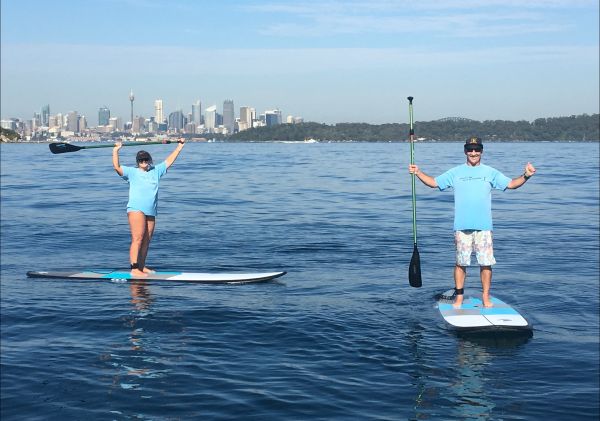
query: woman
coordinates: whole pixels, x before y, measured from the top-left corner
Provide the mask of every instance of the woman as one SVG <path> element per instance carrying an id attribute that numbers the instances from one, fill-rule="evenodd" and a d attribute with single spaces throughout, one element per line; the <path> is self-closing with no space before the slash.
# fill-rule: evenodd
<path id="1" fill-rule="evenodd" d="M 157 212 L 159 181 L 176 159 L 184 146 L 185 140 L 180 138 L 177 148 L 161 163 L 155 166 L 149 153 L 143 150 L 138 152 L 136 156 L 137 167 L 121 166 L 119 162 L 119 151 L 123 145 L 119 142 L 113 147 L 113 167 L 120 176 L 129 183 L 129 200 L 127 206 L 128 219 L 131 232 L 130 261 L 131 275 L 135 277 L 146 277 L 154 271 L 145 266 L 149 246 L 155 227 L 155 220 Z"/>

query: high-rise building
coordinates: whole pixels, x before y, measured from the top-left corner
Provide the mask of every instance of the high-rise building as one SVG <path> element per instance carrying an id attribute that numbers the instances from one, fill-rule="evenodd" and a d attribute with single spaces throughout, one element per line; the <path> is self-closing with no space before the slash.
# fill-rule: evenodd
<path id="1" fill-rule="evenodd" d="M 80 133 L 86 131 L 87 129 L 87 120 L 85 116 L 78 116 L 78 130 Z"/>
<path id="2" fill-rule="evenodd" d="M 206 129 L 210 132 L 214 132 L 217 123 L 216 118 L 216 104 L 205 109 L 205 125 Z"/>
<path id="3" fill-rule="evenodd" d="M 133 120 L 131 132 L 137 134 L 144 133 L 145 129 L 145 121 L 144 117 L 136 116 Z"/>
<path id="4" fill-rule="evenodd" d="M 265 122 L 266 126 L 271 126 L 278 125 L 282 123 L 282 114 L 280 110 L 276 109 L 275 110 L 271 110 L 265 111 Z"/>
<path id="5" fill-rule="evenodd" d="M 41 124 L 46 127 L 50 126 L 49 125 L 50 111 L 50 106 L 48 105 L 44 105 L 46 106 L 42 107 L 41 114 Z"/>
<path id="6" fill-rule="evenodd" d="M 247 106 L 242 106 L 244 107 L 240 107 L 240 113 L 239 130 L 242 131 L 253 127 L 253 121 L 256 117 L 255 109 Z"/>
<path id="7" fill-rule="evenodd" d="M 148 132 L 152 133 L 156 133 L 158 130 L 158 123 L 156 122 L 154 117 L 151 117 L 145 121 L 146 128 Z"/>
<path id="8" fill-rule="evenodd" d="M 41 114 L 36 112 L 35 111 L 32 119 L 31 122 L 32 129 L 35 129 L 41 126 Z"/>
<path id="9" fill-rule="evenodd" d="M 186 121 L 182 110 L 178 110 L 169 114 L 168 121 L 168 126 L 169 130 L 171 130 L 179 132 L 183 131 Z"/>
<path id="10" fill-rule="evenodd" d="M 192 105 L 192 117 L 191 122 L 192 122 L 198 127 L 202 124 L 202 120 L 201 116 L 202 116 L 201 104 L 200 100 L 198 100 L 193 104 Z"/>
<path id="11" fill-rule="evenodd" d="M 112 131 L 120 131 L 123 129 L 123 125 L 122 120 L 120 117 L 111 117 L 109 120 L 109 126 L 111 127 Z"/>
<path id="12" fill-rule="evenodd" d="M 66 130 L 74 133 L 78 133 L 79 131 L 79 117 L 77 112 L 76 111 L 72 111 L 66 114 Z"/>
<path id="13" fill-rule="evenodd" d="M 231 134 L 234 132 L 235 122 L 234 104 L 232 100 L 225 100 L 223 104 L 223 125 L 226 130 L 227 134 Z"/>
<path id="14" fill-rule="evenodd" d="M 105 106 L 100 108 L 99 107 L 98 116 L 98 125 L 101 126 L 107 126 L 109 125 L 110 115 L 110 110 Z"/>
<path id="15" fill-rule="evenodd" d="M 163 105 L 163 101 L 160 99 L 158 99 L 154 101 L 155 119 L 155 121 L 159 124 L 163 123 L 164 121 Z"/>

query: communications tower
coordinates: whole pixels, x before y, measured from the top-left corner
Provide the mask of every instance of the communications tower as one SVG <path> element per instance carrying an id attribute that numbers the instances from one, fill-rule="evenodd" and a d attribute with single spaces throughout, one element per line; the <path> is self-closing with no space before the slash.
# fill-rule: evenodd
<path id="1" fill-rule="evenodd" d="M 131 105 L 131 120 L 130 118 L 131 124 L 131 130 L 133 130 L 133 120 L 134 116 L 133 111 L 133 105 L 135 97 L 134 96 L 132 89 L 130 91 L 129 98 Z"/>

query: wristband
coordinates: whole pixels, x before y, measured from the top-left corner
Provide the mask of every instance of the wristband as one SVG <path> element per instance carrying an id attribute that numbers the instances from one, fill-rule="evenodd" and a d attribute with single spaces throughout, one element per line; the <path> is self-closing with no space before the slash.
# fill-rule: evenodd
<path id="1" fill-rule="evenodd" d="M 530 178 L 531 178 L 531 175 L 527 176 L 525 172 L 523 175 L 523 176 L 526 181 Z"/>

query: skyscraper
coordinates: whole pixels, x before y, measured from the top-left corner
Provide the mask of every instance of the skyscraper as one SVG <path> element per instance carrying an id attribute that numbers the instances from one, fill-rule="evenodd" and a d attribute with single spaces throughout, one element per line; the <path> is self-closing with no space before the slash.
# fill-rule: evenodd
<path id="1" fill-rule="evenodd" d="M 79 131 L 79 117 L 77 111 L 72 111 L 66 114 L 66 127 L 67 131 L 72 131 L 70 132 L 78 133 Z"/>
<path id="2" fill-rule="evenodd" d="M 49 126 L 50 110 L 50 106 L 48 105 L 44 105 L 46 106 L 42 107 L 41 114 L 41 122 L 43 126 L 47 127 Z"/>
<path id="3" fill-rule="evenodd" d="M 267 111 L 265 111 L 265 120 L 266 126 L 271 126 L 278 125 L 282 123 L 282 118 L 281 111 L 277 109 L 273 110 Z"/>
<path id="4" fill-rule="evenodd" d="M 132 133 L 136 133 L 139 134 L 144 132 L 145 126 L 145 119 L 142 117 L 138 116 L 134 118 L 132 125 Z"/>
<path id="5" fill-rule="evenodd" d="M 154 103 L 155 117 L 155 121 L 159 124 L 163 123 L 164 121 L 163 106 L 163 102 L 161 99 L 157 99 Z"/>
<path id="6" fill-rule="evenodd" d="M 240 107 L 240 122 L 239 126 L 241 131 L 248 129 L 253 127 L 253 121 L 255 118 L 255 109 L 247 106 L 242 106 L 244 107 Z"/>
<path id="7" fill-rule="evenodd" d="M 214 130 L 216 127 L 216 105 L 215 105 L 208 107 L 205 111 L 205 125 L 206 129 L 210 132 L 214 132 Z"/>
<path id="8" fill-rule="evenodd" d="M 192 122 L 196 124 L 196 127 L 199 127 L 201 124 L 201 116 L 202 112 L 201 108 L 201 104 L 200 100 L 198 100 L 193 104 L 192 105 Z"/>
<path id="9" fill-rule="evenodd" d="M 99 107 L 98 116 L 98 125 L 101 126 L 107 126 L 109 125 L 110 115 L 110 110 L 105 106 L 100 108 Z"/>
<path id="10" fill-rule="evenodd" d="M 225 100 L 223 104 L 223 125 L 227 131 L 228 134 L 232 134 L 234 132 L 235 118 L 234 108 L 234 104 L 232 100 Z"/>
<path id="11" fill-rule="evenodd" d="M 183 131 L 184 126 L 186 122 L 185 120 L 186 120 L 184 116 L 183 111 L 180 110 L 172 112 L 173 113 L 169 114 L 168 123 L 169 130 L 173 130 L 179 132 Z"/>

